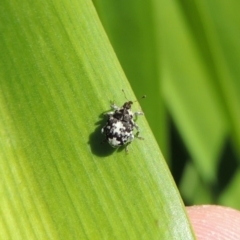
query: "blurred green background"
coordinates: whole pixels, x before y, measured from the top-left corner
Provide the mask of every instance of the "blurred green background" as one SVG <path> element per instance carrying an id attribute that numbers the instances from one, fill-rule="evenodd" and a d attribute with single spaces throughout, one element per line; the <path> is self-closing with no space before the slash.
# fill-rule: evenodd
<path id="1" fill-rule="evenodd" d="M 137 96 L 147 95 L 147 99 L 141 101 L 142 108 L 163 153 L 166 159 L 186 205 L 199 204 L 219 204 L 240 209 L 240 173 L 239 169 L 240 149 L 240 107 L 240 66 L 240 17 L 238 11 L 240 7 L 240 2 L 235 0 L 225 1 L 208 0 L 194 1 L 162 1 L 152 0 L 148 1 L 138 0 L 126 1 L 94 0 L 95 7 L 127 77 Z"/>

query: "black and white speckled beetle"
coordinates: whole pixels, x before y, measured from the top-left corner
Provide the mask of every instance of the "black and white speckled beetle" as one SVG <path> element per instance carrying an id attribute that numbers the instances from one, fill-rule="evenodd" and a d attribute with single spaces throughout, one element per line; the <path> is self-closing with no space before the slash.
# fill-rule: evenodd
<path id="1" fill-rule="evenodd" d="M 114 104 L 111 105 L 112 111 L 105 114 L 108 118 L 106 125 L 101 129 L 102 134 L 105 134 L 106 139 L 105 139 L 112 147 L 117 148 L 126 145 L 126 152 L 128 152 L 128 145 L 133 141 L 135 137 L 140 139 L 144 139 L 140 137 L 139 136 L 139 128 L 137 124 L 135 122 L 137 116 L 140 115 L 144 115 L 144 113 L 139 111 L 140 112 L 132 112 L 131 107 L 133 103 L 132 101 L 129 101 L 124 103 L 122 107 L 119 107 Z M 134 127 L 137 131 L 135 135 L 134 133 Z M 142 96 L 145 97 L 147 96 Z"/>

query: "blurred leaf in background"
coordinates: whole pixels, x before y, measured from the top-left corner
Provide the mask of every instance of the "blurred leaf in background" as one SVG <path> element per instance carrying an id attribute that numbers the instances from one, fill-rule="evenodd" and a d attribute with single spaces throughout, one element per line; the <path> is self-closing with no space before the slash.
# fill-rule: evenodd
<path id="1" fill-rule="evenodd" d="M 164 1 L 122 1 L 116 2 L 110 1 L 94 0 L 94 3 L 107 33 L 128 78 L 135 92 L 139 95 L 143 91 L 148 95 L 148 99 L 142 104 L 148 120 L 155 136 L 166 158 L 170 165 L 185 202 L 189 204 L 215 203 L 233 207 L 240 209 L 239 167 L 240 151 L 240 65 L 240 30 L 239 1 L 234 0 L 226 1 Z"/>

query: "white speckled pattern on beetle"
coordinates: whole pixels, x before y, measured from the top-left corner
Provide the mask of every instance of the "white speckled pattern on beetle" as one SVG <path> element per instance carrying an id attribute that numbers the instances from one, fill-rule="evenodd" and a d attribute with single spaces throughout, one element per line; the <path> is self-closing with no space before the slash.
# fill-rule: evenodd
<path id="1" fill-rule="evenodd" d="M 139 136 L 139 129 L 138 125 L 134 122 L 134 117 L 138 115 L 143 115 L 143 112 L 137 112 L 133 113 L 131 109 L 132 101 L 129 101 L 124 103 L 124 105 L 120 108 L 114 104 L 111 105 L 111 107 L 114 111 L 109 112 L 105 114 L 108 118 L 106 125 L 101 129 L 102 134 L 105 134 L 106 138 L 106 140 L 111 146 L 115 148 L 126 145 L 126 153 L 128 150 L 128 146 L 134 139 L 136 137 L 140 139 L 144 139 L 140 137 Z M 138 132 L 134 135 L 133 131 L 135 127 L 137 131 Z"/>

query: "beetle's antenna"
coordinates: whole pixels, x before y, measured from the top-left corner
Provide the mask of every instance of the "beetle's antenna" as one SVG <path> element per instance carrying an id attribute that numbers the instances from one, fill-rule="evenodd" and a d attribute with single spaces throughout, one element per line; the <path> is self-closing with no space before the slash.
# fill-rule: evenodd
<path id="1" fill-rule="evenodd" d="M 126 98 L 126 94 L 123 88 L 122 91 L 124 95 L 126 100 L 128 101 L 127 96 Z"/>
<path id="2" fill-rule="evenodd" d="M 144 99 L 148 96 L 144 95 L 140 98 L 143 99 Z"/>
<path id="3" fill-rule="evenodd" d="M 146 95 L 144 95 L 140 98 L 142 99 L 146 98 Z M 134 100 L 136 101 L 132 101 L 135 102 L 140 102 L 138 100 Z"/>
<path id="4" fill-rule="evenodd" d="M 129 101 L 126 96 L 126 94 L 123 88 L 122 91 L 124 94 L 126 100 Z M 146 95 L 144 95 L 140 98 L 142 99 L 146 98 Z M 134 102 L 138 102 L 138 100 L 134 100 L 136 101 L 132 101 Z"/>

